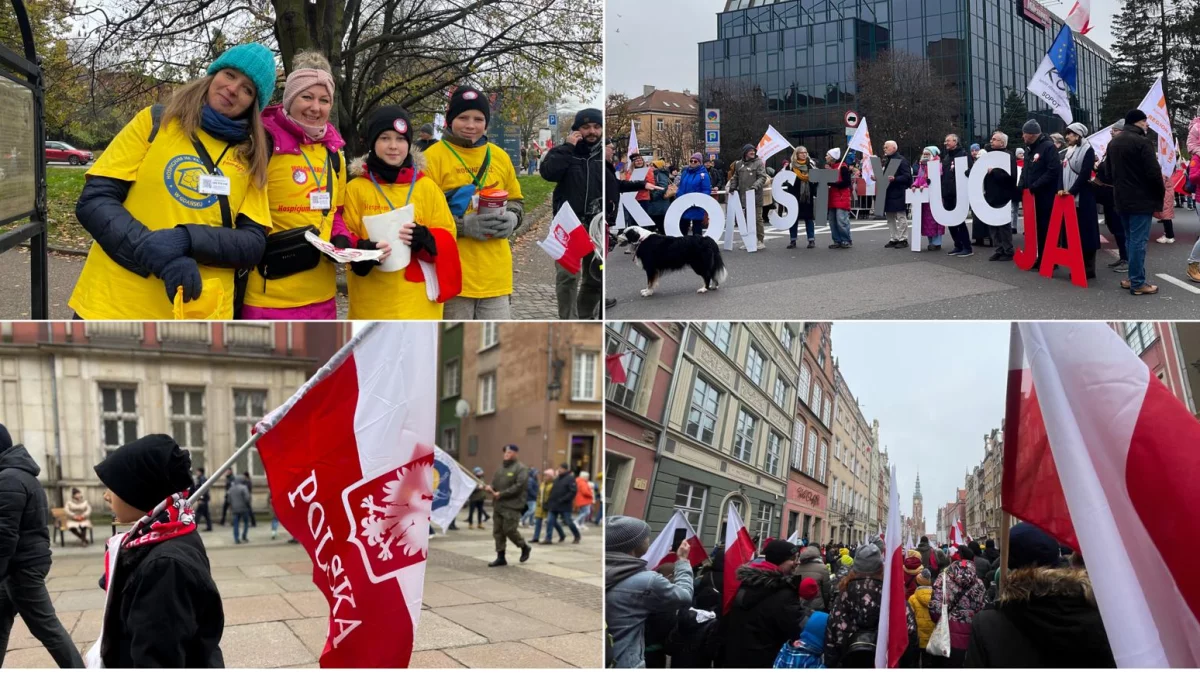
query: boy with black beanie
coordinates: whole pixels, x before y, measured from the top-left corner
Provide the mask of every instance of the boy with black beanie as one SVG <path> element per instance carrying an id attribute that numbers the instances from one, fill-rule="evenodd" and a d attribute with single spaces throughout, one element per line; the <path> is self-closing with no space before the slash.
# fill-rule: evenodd
<path id="1" fill-rule="evenodd" d="M 462 292 L 445 303 L 445 320 L 505 320 L 511 318 L 511 295 L 513 291 L 513 264 L 509 239 L 523 218 L 523 197 L 512 160 L 503 149 L 489 142 L 486 135 L 491 113 L 489 98 L 482 92 L 469 86 L 459 86 L 452 94 L 446 114 L 447 129 L 442 139 L 425 150 L 426 173 L 445 194 L 456 223 L 462 271 Z M 480 196 L 482 191 L 502 191 L 508 193 L 504 210 L 479 210 Z"/>
<path id="2" fill-rule="evenodd" d="M 224 666 L 220 643 L 224 625 L 223 607 L 187 497 L 192 488 L 190 457 L 170 436 L 159 434 L 143 437 L 117 449 L 94 468 L 107 489 L 104 496 L 117 523 L 134 523 L 132 530 L 108 540 L 105 568 L 108 572 L 100 581 L 108 596 L 99 639 L 86 656 L 89 666 L 112 668 L 207 668 Z"/>

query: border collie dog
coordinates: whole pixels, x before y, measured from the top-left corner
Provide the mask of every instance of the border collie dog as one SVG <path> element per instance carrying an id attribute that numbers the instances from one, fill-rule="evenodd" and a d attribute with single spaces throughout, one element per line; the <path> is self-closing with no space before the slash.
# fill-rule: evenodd
<path id="1" fill-rule="evenodd" d="M 705 293 L 711 289 L 716 291 L 728 276 L 717 242 L 707 236 L 690 236 L 674 237 L 657 234 L 638 226 L 632 226 L 625 229 L 617 238 L 619 246 L 634 245 L 634 262 L 647 273 L 647 287 L 640 292 L 643 297 L 652 296 L 662 275 L 689 267 L 704 280 L 704 284 L 696 293 Z"/>

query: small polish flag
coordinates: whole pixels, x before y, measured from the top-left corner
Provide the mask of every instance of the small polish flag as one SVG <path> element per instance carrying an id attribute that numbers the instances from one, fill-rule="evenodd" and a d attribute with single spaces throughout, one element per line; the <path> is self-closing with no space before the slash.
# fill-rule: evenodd
<path id="1" fill-rule="evenodd" d="M 582 226 L 581 222 L 568 203 L 564 202 L 551 224 L 546 240 L 536 243 L 567 271 L 572 274 L 579 274 L 582 264 L 582 259 L 588 254 L 594 251 L 594 244 L 586 228 Z"/>
<path id="2" fill-rule="evenodd" d="M 728 506 L 724 547 L 723 594 L 723 613 L 728 613 L 738 590 L 741 582 L 737 579 L 736 572 L 741 566 L 750 562 L 754 557 L 755 549 L 751 539 L 737 511 L 731 502 Z"/>
<path id="3" fill-rule="evenodd" d="M 676 510 L 672 517 L 652 543 L 648 551 L 641 558 L 647 562 L 647 569 L 654 570 L 661 564 L 674 562 L 678 559 L 675 550 L 672 546 L 680 529 L 686 532 L 683 538 L 690 544 L 688 559 L 693 568 L 708 558 L 702 543 L 686 518 L 680 511 Z"/>
<path id="4" fill-rule="evenodd" d="M 606 355 L 606 366 L 610 381 L 616 384 L 625 384 L 627 381 L 627 376 L 632 358 L 632 352 L 620 352 Z"/>
<path id="5" fill-rule="evenodd" d="M 966 529 L 962 521 L 960 519 L 957 524 L 959 537 L 959 544 L 964 545 L 969 544 L 973 539 L 966 533 Z"/>
<path id="6" fill-rule="evenodd" d="M 434 489 L 437 327 L 434 322 L 384 322 L 367 325 L 296 393 L 255 427 L 262 435 L 257 442 L 278 518 L 306 550 L 313 562 L 312 581 L 328 602 L 330 613 L 320 665 L 329 668 L 403 668 L 409 665 L 422 599 Z"/>
<path id="7" fill-rule="evenodd" d="M 1118 668 L 1196 668 L 1200 663 L 1200 579 L 1194 572 L 1194 525 L 1200 521 L 1200 503 L 1194 496 L 1200 481 L 1200 424 L 1113 330 L 1103 323 L 1013 323 L 1002 490 L 1002 508 L 1084 553 L 1094 592 Z"/>
<path id="8" fill-rule="evenodd" d="M 908 645 L 905 579 L 903 567 L 904 552 L 900 546 L 900 520 L 899 493 L 895 465 L 891 465 L 889 511 L 885 542 L 883 591 L 881 599 L 878 635 L 887 637 L 876 641 L 875 668 L 895 668 Z"/>
<path id="9" fill-rule="evenodd" d="M 1090 23 L 1091 7 L 1091 0 L 1077 0 L 1070 9 L 1065 19 L 1066 23 L 1074 30 L 1078 32 L 1082 35 L 1086 35 L 1092 28 Z"/>

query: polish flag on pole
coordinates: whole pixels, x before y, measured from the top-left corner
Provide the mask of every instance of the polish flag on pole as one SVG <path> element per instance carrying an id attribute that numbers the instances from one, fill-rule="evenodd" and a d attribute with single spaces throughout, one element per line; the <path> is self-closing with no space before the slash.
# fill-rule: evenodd
<path id="1" fill-rule="evenodd" d="M 964 545 L 969 544 L 973 539 L 967 534 L 966 529 L 962 521 L 960 519 L 958 522 L 958 529 L 960 544 Z"/>
<path id="2" fill-rule="evenodd" d="M 1085 553 L 1092 585 L 1118 668 L 1194 668 L 1200 665 L 1200 578 L 1194 574 L 1194 525 L 1200 521 L 1200 506 L 1194 491 L 1200 480 L 1200 424 L 1113 330 L 1103 323 L 1013 323 L 1002 492 L 1004 510 L 1047 531 L 1050 535 Z"/>
<path id="3" fill-rule="evenodd" d="M 622 384 L 626 383 L 633 353 L 631 352 L 620 352 L 606 355 L 606 366 L 609 378 L 614 384 Z"/>
<path id="4" fill-rule="evenodd" d="M 686 533 L 683 539 L 689 542 L 690 548 L 688 558 L 690 563 L 694 568 L 708 558 L 702 543 L 686 518 L 680 511 L 676 510 L 672 517 L 652 543 L 646 554 L 641 557 L 647 561 L 647 569 L 653 570 L 663 563 L 675 562 L 678 558 L 673 545 L 678 531 L 683 529 Z"/>
<path id="5" fill-rule="evenodd" d="M 1091 0 L 1077 0 L 1073 5 L 1067 15 L 1065 21 L 1072 29 L 1078 32 L 1082 35 L 1086 35 L 1090 31 L 1092 27 L 1090 23 L 1091 5 Z"/>
<path id="6" fill-rule="evenodd" d="M 724 546 L 723 592 L 723 613 L 728 613 L 740 585 L 736 573 L 739 568 L 753 559 L 755 552 L 754 546 L 738 512 L 732 502 L 728 505 Z"/>
<path id="7" fill-rule="evenodd" d="M 551 224 L 546 240 L 536 243 L 567 271 L 573 274 L 579 274 L 583 258 L 594 251 L 595 247 L 587 229 L 583 225 L 568 203 L 564 202 Z"/>
<path id="8" fill-rule="evenodd" d="M 639 154 L 640 150 L 636 133 L 636 128 L 631 126 L 628 148 L 628 155 L 632 158 L 635 154 Z"/>
<path id="9" fill-rule="evenodd" d="M 890 473 L 890 492 L 888 520 L 885 537 L 883 592 L 881 601 L 875 662 L 875 668 L 894 668 L 907 648 L 908 640 L 906 617 L 906 607 L 905 576 L 903 568 L 904 552 L 901 548 L 900 533 L 900 510 L 898 485 L 895 465 L 892 465 Z"/>
<path id="10" fill-rule="evenodd" d="M 314 563 L 312 580 L 331 606 L 327 637 L 320 659 L 322 668 L 404 668 L 409 664 L 421 606 L 433 497 L 437 330 L 434 322 L 386 322 L 367 325 L 294 395 L 257 425 L 258 448 L 267 476 L 277 517 L 305 548 Z"/>
<path id="11" fill-rule="evenodd" d="M 956 547 L 962 544 L 962 542 L 958 523 L 956 522 L 951 524 L 949 534 L 949 544 Z"/>

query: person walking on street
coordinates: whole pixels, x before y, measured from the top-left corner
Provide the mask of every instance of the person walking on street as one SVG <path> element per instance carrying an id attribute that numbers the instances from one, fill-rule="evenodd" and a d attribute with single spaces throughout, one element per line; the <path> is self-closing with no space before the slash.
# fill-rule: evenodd
<path id="1" fill-rule="evenodd" d="M 206 524 L 205 531 L 212 531 L 212 524 L 209 505 L 211 500 L 211 490 L 206 490 L 200 497 L 196 504 L 195 512 L 197 525 L 198 525 L 202 517 Z M 196 475 L 191 494 L 196 494 L 207 480 L 203 467 L 196 469 Z"/>
<path id="2" fill-rule="evenodd" d="M 1162 207 L 1165 189 L 1153 143 L 1147 136 L 1148 123 L 1145 112 L 1135 109 L 1126 114 L 1124 131 L 1112 139 L 1106 152 L 1111 161 L 1115 206 L 1121 214 L 1126 231 L 1129 260 L 1128 279 L 1121 282 L 1121 287 L 1130 291 L 1131 295 L 1145 295 L 1158 293 L 1158 286 L 1146 282 L 1145 255 L 1148 242 L 1152 214 Z"/>
<path id="3" fill-rule="evenodd" d="M 753 220 L 757 239 L 757 246 L 760 250 L 765 247 L 763 222 L 759 217 L 763 204 L 763 191 L 769 179 L 763 161 L 758 158 L 756 147 L 747 143 L 742 149 L 740 160 L 734 163 L 730 179 L 726 186 L 727 196 L 727 207 L 731 206 L 735 194 L 740 207 L 745 209 L 747 192 L 754 191 L 754 211 L 746 213 L 747 220 Z"/>
<path id="4" fill-rule="evenodd" d="M 659 234 L 665 234 L 664 220 L 666 212 L 669 208 L 671 201 L 667 196 L 667 190 L 673 182 L 670 172 L 666 169 L 664 161 L 660 159 L 651 163 L 650 175 L 653 179 L 652 184 L 661 188 L 649 191 L 649 200 L 645 206 L 645 211 L 654 223 L 653 231 Z"/>
<path id="5" fill-rule="evenodd" d="M 849 166 L 841 161 L 842 153 L 841 149 L 835 147 L 828 151 L 825 159 L 827 168 L 837 172 L 839 178 L 830 185 L 828 196 L 828 222 L 833 243 L 828 247 L 832 249 L 847 249 L 852 247 L 850 224 L 851 190 L 853 183 Z"/>
<path id="6" fill-rule="evenodd" d="M 893 161 L 899 164 L 894 176 L 889 177 L 886 192 L 884 210 L 889 229 L 889 241 L 884 248 L 906 249 L 909 245 L 908 234 L 909 224 L 907 214 L 908 206 L 905 199 L 905 193 L 913 183 L 913 172 L 910 162 L 899 152 L 897 143 L 891 139 L 884 143 L 883 174 L 887 174 Z M 871 161 L 868 157 L 863 161 Z"/>
<path id="7" fill-rule="evenodd" d="M 227 469 L 225 475 L 225 487 L 222 512 L 220 524 L 223 528 L 226 524 L 226 517 L 230 508 L 230 493 L 235 481 L 234 474 L 232 469 Z"/>
<path id="8" fill-rule="evenodd" d="M 487 486 L 482 484 L 484 474 L 484 470 L 480 467 L 474 467 L 473 472 L 476 479 L 479 483 L 468 497 L 468 529 L 483 529 L 483 523 L 490 519 L 484 508 L 485 503 L 488 493 Z"/>
<path id="9" fill-rule="evenodd" d="M 1171 244 L 1175 242 L 1174 223 L 1176 193 L 1175 192 L 1176 182 L 1182 180 L 1182 174 L 1181 170 L 1176 170 L 1172 175 L 1164 177 L 1164 201 L 1162 207 L 1153 214 L 1153 219 L 1160 221 L 1164 228 L 1164 234 L 1156 239 L 1157 244 Z"/>
<path id="10" fill-rule="evenodd" d="M 1021 176 L 1020 189 L 1029 191 L 1033 194 L 1035 208 L 1037 255 L 1033 268 L 1035 272 L 1040 269 L 1041 257 L 1044 252 L 1055 195 L 1062 189 L 1062 165 L 1058 158 L 1058 152 L 1052 140 L 1042 132 L 1040 125 L 1037 121 L 1030 119 L 1022 127 L 1022 135 L 1027 147 L 1025 166 Z M 1027 247 L 1030 232 L 1025 232 Z"/>
<path id="11" fill-rule="evenodd" d="M 942 204 L 948 210 L 957 206 L 959 199 L 967 200 L 968 195 L 964 194 L 960 196 L 957 193 L 957 183 L 954 165 L 957 158 L 962 157 L 968 157 L 965 149 L 961 147 L 959 137 L 955 134 L 948 134 L 944 141 L 944 149 L 942 155 L 940 183 Z M 948 227 L 955 247 L 948 255 L 960 257 L 969 257 L 974 255 L 970 234 L 965 223 Z"/>
<path id="12" fill-rule="evenodd" d="M 520 524 L 523 527 L 532 525 L 535 517 L 535 508 L 538 496 L 538 484 L 537 475 L 533 470 L 529 470 L 526 488 L 526 510 L 521 519 Z"/>
<path id="13" fill-rule="evenodd" d="M 554 469 L 548 468 L 543 472 L 542 480 L 537 489 L 537 498 L 532 511 L 534 515 L 534 531 L 531 541 L 535 543 L 539 541 L 543 523 L 548 521 L 549 515 L 548 505 L 556 473 Z"/>
<path id="14" fill-rule="evenodd" d="M 29 631 L 47 650 L 59 668 L 83 668 L 84 663 L 70 636 L 57 616 L 46 586 L 46 578 L 51 566 L 50 534 L 47 525 L 50 520 L 45 490 L 37 478 L 40 468 L 23 445 L 14 445 L 6 427 L 0 423 L 0 665 L 2 667 L 15 617 L 19 614 Z"/>
<path id="15" fill-rule="evenodd" d="M 877 546 L 866 544 L 858 548 L 848 573 L 837 583 L 826 636 L 825 661 L 827 667 L 870 667 L 874 660 L 875 646 L 862 639 L 865 633 L 872 633 L 878 628 L 883 586 L 883 557 Z"/>
<path id="16" fill-rule="evenodd" d="M 540 544 L 553 544 L 553 532 L 557 531 L 560 543 L 566 539 L 562 524 L 566 523 L 574 537 L 573 543 L 578 544 L 582 538 L 571 516 L 577 488 L 575 477 L 571 472 L 568 465 L 564 463 L 559 468 L 547 504 L 550 515 L 545 538 Z"/>
<path id="17" fill-rule="evenodd" d="M 526 505 L 525 494 L 529 469 L 517 460 L 519 449 L 514 443 L 504 446 L 502 464 L 496 471 L 488 491 L 493 498 L 493 533 L 497 555 L 496 559 L 487 566 L 494 567 L 507 565 L 505 554 L 506 550 L 506 538 L 521 550 L 520 562 L 525 562 L 529 559 L 531 548 L 524 540 L 518 529 L 519 520 Z"/>
<path id="18" fill-rule="evenodd" d="M 233 526 L 234 544 L 248 543 L 247 535 L 250 524 L 250 515 L 252 511 L 251 500 L 251 495 L 248 482 L 244 477 L 237 477 L 229 493 L 230 507 L 233 517 Z M 239 537 L 239 523 L 242 527 Z"/>
<path id="19" fill-rule="evenodd" d="M 244 471 L 241 477 L 250 495 L 250 507 L 248 513 L 250 525 L 251 528 L 257 528 L 256 516 L 253 507 L 253 481 L 248 471 Z"/>
<path id="20" fill-rule="evenodd" d="M 1076 122 L 1068 126 L 1065 136 L 1068 145 L 1065 159 L 1063 163 L 1063 191 L 1059 193 L 1072 195 L 1075 204 L 1086 278 L 1090 279 L 1095 278 L 1095 260 L 1097 251 L 1101 248 L 1096 197 L 1092 180 L 1095 163 L 1095 151 L 1087 140 L 1088 130 L 1084 125 Z"/>
<path id="21" fill-rule="evenodd" d="M 602 147 L 601 142 L 603 117 L 599 110 L 590 108 L 579 111 L 566 142 L 550 150 L 539 168 L 542 178 L 555 184 L 552 196 L 552 211 L 556 215 L 564 204 L 568 204 L 586 228 L 602 207 L 603 183 Z M 587 293 L 580 290 L 580 276 L 586 286 L 591 257 L 585 259 L 579 274 L 572 274 L 560 265 L 555 265 L 555 282 L 559 319 L 590 318 L 598 302 L 600 295 L 591 290 Z"/>
<path id="22" fill-rule="evenodd" d="M 923 568 L 915 577 L 916 589 L 907 597 L 906 618 L 909 641 L 908 647 L 902 657 L 900 667 L 919 668 L 925 663 L 931 662 L 931 656 L 925 652 L 935 625 L 929 613 L 929 605 L 932 595 L 933 574 L 928 570 Z"/>
<path id="23" fill-rule="evenodd" d="M 814 204 L 815 194 L 813 185 L 810 179 L 810 172 L 818 168 L 815 162 L 810 157 L 806 146 L 799 146 L 793 152 L 789 168 L 795 176 L 795 180 L 785 189 L 797 199 L 797 209 L 796 218 L 789 230 L 790 240 L 787 248 L 792 249 L 797 247 L 798 230 L 800 222 L 804 222 L 805 226 L 807 242 L 807 248 L 811 249 L 815 247 L 814 216 Z"/>
<path id="24" fill-rule="evenodd" d="M 989 153 L 1001 153 L 1008 157 L 1009 170 L 1007 173 L 998 169 L 989 169 L 983 179 L 984 198 L 990 206 L 999 207 L 1010 202 L 1016 205 L 1021 197 L 1016 187 L 1018 170 L 1016 158 L 1006 149 L 1010 138 L 1004 133 L 998 130 L 991 136 Z M 1010 224 L 998 226 L 989 226 L 991 238 L 995 248 L 993 254 L 989 257 L 989 261 L 1012 261 L 1014 254 L 1012 234 L 1017 224 L 1015 220 L 1017 212 L 1014 207 L 1013 220 Z"/>
<path id="25" fill-rule="evenodd" d="M 591 513 L 593 504 L 595 500 L 594 492 L 591 484 L 589 471 L 582 471 L 576 479 L 576 495 L 574 501 L 574 507 L 577 513 L 574 520 L 575 524 L 579 527 L 585 528 Z"/>

